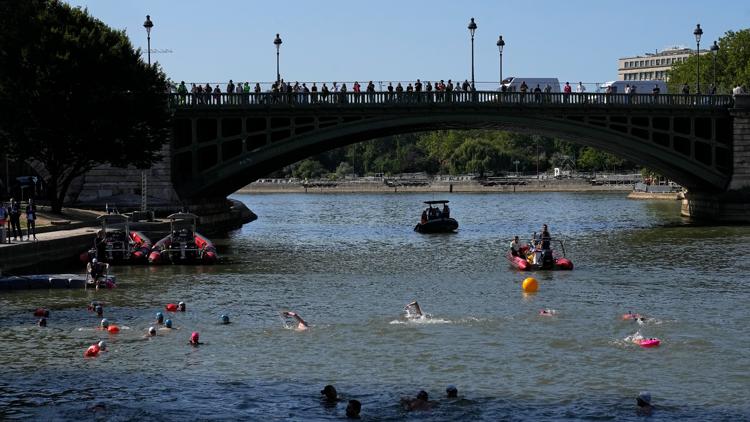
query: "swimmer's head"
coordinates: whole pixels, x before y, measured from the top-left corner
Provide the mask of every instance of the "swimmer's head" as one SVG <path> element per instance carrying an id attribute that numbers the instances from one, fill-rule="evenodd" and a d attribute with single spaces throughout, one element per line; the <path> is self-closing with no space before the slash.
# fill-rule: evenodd
<path id="1" fill-rule="evenodd" d="M 637 403 L 639 407 L 647 406 L 651 404 L 651 395 L 648 391 L 643 391 L 638 394 L 637 399 Z"/>
<path id="2" fill-rule="evenodd" d="M 172 328 L 172 321 L 171 319 L 167 319 L 165 322 L 165 327 L 168 328 Z"/>
<path id="3" fill-rule="evenodd" d="M 221 320 L 223 324 L 228 324 L 230 322 L 229 319 L 228 315 L 224 314 L 225 315 L 221 315 Z"/>
<path id="4" fill-rule="evenodd" d="M 148 332 L 149 335 L 151 336 L 155 336 L 157 332 L 155 328 L 155 327 L 151 326 L 153 327 L 149 327 Z"/>
<path id="5" fill-rule="evenodd" d="M 109 321 L 105 318 L 101 320 L 100 325 L 102 328 L 106 328 L 109 327 Z"/>
<path id="6" fill-rule="evenodd" d="M 419 400 L 428 401 L 428 394 L 426 391 L 422 390 L 417 394 L 416 398 Z"/>
<path id="7" fill-rule="evenodd" d="M 331 401 L 335 401 L 337 398 L 337 391 L 334 386 L 330 385 L 326 385 L 320 392 L 323 396 L 324 395 L 326 400 Z"/>
<path id="8" fill-rule="evenodd" d="M 360 417 L 361 408 L 361 404 L 362 403 L 357 400 L 349 400 L 349 402 L 346 409 L 346 414 L 347 418 L 356 419 Z"/>
<path id="9" fill-rule="evenodd" d="M 193 332 L 191 335 L 190 339 L 190 343 L 195 344 L 197 344 L 199 341 L 199 333 L 197 332 Z"/>
<path id="10" fill-rule="evenodd" d="M 156 314 L 156 318 L 158 323 L 163 323 L 164 319 L 162 312 L 157 312 Z"/>
<path id="11" fill-rule="evenodd" d="M 99 317 L 103 315 L 103 309 L 101 305 L 96 305 L 95 307 L 95 311 Z"/>
<path id="12" fill-rule="evenodd" d="M 93 263 L 91 264 L 96 264 L 98 262 L 97 258 L 93 258 L 91 262 Z"/>
<path id="13" fill-rule="evenodd" d="M 446 389 L 447 397 L 450 398 L 456 398 L 458 393 L 457 388 L 453 385 L 449 385 Z"/>
<path id="14" fill-rule="evenodd" d="M 105 351 L 107 350 L 107 346 L 106 342 L 102 340 L 103 341 L 99 341 L 98 346 L 100 350 Z"/>
<path id="15" fill-rule="evenodd" d="M 42 327 L 46 327 L 47 326 L 47 322 L 46 318 L 42 318 L 38 320 L 38 326 Z"/>
<path id="16" fill-rule="evenodd" d="M 180 311 L 184 312 L 186 310 L 186 306 L 184 301 L 183 303 L 182 301 L 178 303 L 178 307 Z"/>

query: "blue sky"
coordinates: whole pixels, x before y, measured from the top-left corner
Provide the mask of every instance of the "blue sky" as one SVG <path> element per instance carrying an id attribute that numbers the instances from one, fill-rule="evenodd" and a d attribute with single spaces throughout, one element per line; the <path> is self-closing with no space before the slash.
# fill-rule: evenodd
<path id="1" fill-rule="evenodd" d="M 727 31 L 750 27 L 750 2 L 743 0 L 669 0 L 616 2 L 607 0 L 465 1 L 420 0 L 410 1 L 380 0 L 375 2 L 334 0 L 264 1 L 242 0 L 201 1 L 193 0 L 70 0 L 71 5 L 87 7 L 91 14 L 112 27 L 125 29 L 136 47 L 146 48 L 146 33 L 142 26 L 146 14 L 150 14 L 155 25 L 152 31 L 152 49 L 171 49 L 171 54 L 152 54 L 152 61 L 158 61 L 173 80 L 222 82 L 230 80 L 271 81 L 275 79 L 275 33 L 281 33 L 281 74 L 287 81 L 364 81 L 462 79 L 470 78 L 470 40 L 467 27 L 470 18 L 475 17 L 478 27 L 475 38 L 475 69 L 477 81 L 497 81 L 499 77 L 499 57 L 496 41 L 501 33 L 506 42 L 503 58 L 503 76 L 556 77 L 563 81 L 600 82 L 617 79 L 617 58 L 649 52 L 676 44 L 695 47 L 693 30 L 697 22 L 705 29 L 701 49 Z"/>

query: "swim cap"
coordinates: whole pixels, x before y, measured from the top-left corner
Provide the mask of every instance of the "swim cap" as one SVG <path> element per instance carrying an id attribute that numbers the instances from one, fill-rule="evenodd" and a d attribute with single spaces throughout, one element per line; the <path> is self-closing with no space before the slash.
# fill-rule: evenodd
<path id="1" fill-rule="evenodd" d="M 172 328 L 172 321 L 171 319 L 167 319 L 165 322 L 166 329 L 167 328 Z"/>
<path id="2" fill-rule="evenodd" d="M 457 388 L 453 385 L 448 385 L 446 389 L 446 392 L 457 392 Z"/>
<path id="3" fill-rule="evenodd" d="M 190 342 L 193 343 L 198 343 L 199 341 L 199 333 L 197 332 L 193 332 L 191 335 Z"/>
<path id="4" fill-rule="evenodd" d="M 225 315 L 221 315 L 221 319 L 224 324 L 225 324 L 229 323 L 229 319 L 228 315 L 224 314 Z"/>
<path id="5" fill-rule="evenodd" d="M 163 314 L 161 312 L 157 312 L 156 315 L 157 320 L 159 323 L 163 322 Z"/>
<path id="6" fill-rule="evenodd" d="M 156 329 L 152 326 L 153 327 L 149 327 L 148 332 L 151 335 L 156 335 Z"/>
<path id="7" fill-rule="evenodd" d="M 428 399 L 428 394 L 426 391 L 422 390 L 417 394 L 417 399 L 427 401 Z"/>
<path id="8" fill-rule="evenodd" d="M 103 309 L 101 305 L 96 305 L 95 307 L 95 311 L 98 313 L 102 313 L 103 311 Z"/>
<path id="9" fill-rule="evenodd" d="M 645 403 L 650 405 L 651 401 L 651 395 L 649 392 L 645 391 L 639 393 L 637 398 Z"/>
<path id="10" fill-rule="evenodd" d="M 100 327 L 107 328 L 109 325 L 109 321 L 105 318 L 103 320 L 102 318 L 100 325 L 102 326 Z"/>
<path id="11" fill-rule="evenodd" d="M 180 311 L 185 311 L 186 305 L 184 304 L 186 303 L 181 301 L 181 302 L 178 303 L 178 308 L 179 306 Z"/>
<path id="12" fill-rule="evenodd" d="M 99 341 L 98 346 L 101 349 L 99 350 L 105 351 L 107 350 L 107 346 L 106 342 L 102 340 L 103 341 Z"/>
<path id="13" fill-rule="evenodd" d="M 91 262 L 94 264 L 96 264 L 98 262 L 97 259 L 98 258 L 93 258 Z"/>

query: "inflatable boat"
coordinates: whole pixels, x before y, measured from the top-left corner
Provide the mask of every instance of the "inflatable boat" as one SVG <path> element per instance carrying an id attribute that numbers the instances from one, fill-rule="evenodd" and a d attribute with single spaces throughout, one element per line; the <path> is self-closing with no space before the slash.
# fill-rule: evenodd
<path id="1" fill-rule="evenodd" d="M 98 217 L 101 222 L 102 227 L 97 234 L 93 248 L 80 254 L 80 259 L 83 263 L 95 258 L 102 262 L 110 263 L 146 263 L 152 246 L 150 239 L 141 232 L 130 230 L 128 217 L 120 214 L 111 214 Z"/>
<path id="2" fill-rule="evenodd" d="M 565 257 L 565 252 L 564 241 L 557 239 L 551 239 L 551 244 L 556 247 L 544 250 L 536 250 L 527 244 L 520 247 L 516 255 L 511 251 L 507 251 L 506 258 L 512 267 L 522 271 L 545 270 L 572 270 L 574 266 L 571 260 Z"/>
<path id="3" fill-rule="evenodd" d="M 169 263 L 178 264 L 214 264 L 218 259 L 216 249 L 211 241 L 196 231 L 196 224 L 198 216 L 188 213 L 177 213 L 169 216 L 170 222 L 170 233 L 153 245 L 151 252 L 148 257 L 148 261 L 153 264 Z"/>
<path id="4" fill-rule="evenodd" d="M 447 205 L 449 201 L 445 200 L 438 200 L 434 201 L 424 201 L 429 206 L 423 212 L 419 223 L 414 227 L 414 231 L 421 233 L 450 233 L 455 232 L 458 228 L 458 223 L 454 218 L 450 217 L 450 211 Z M 433 207 L 433 205 L 438 205 L 443 204 L 442 210 L 438 207 Z"/>

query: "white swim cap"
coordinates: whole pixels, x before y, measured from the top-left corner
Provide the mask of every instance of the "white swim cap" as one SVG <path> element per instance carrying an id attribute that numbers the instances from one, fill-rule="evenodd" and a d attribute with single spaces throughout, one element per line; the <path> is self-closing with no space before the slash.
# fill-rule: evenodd
<path id="1" fill-rule="evenodd" d="M 103 320 L 102 318 L 100 325 L 105 328 L 109 326 L 109 322 L 105 317 Z"/>
<path id="2" fill-rule="evenodd" d="M 98 258 L 93 258 L 91 262 L 95 264 L 98 262 L 97 259 Z"/>
<path id="3" fill-rule="evenodd" d="M 107 350 L 107 346 L 106 342 L 102 340 L 103 341 L 99 341 L 98 345 L 100 349 L 101 350 L 105 351 Z"/>
<path id="4" fill-rule="evenodd" d="M 156 330 L 155 327 L 151 326 L 148 330 L 149 334 L 153 335 L 156 334 Z"/>

